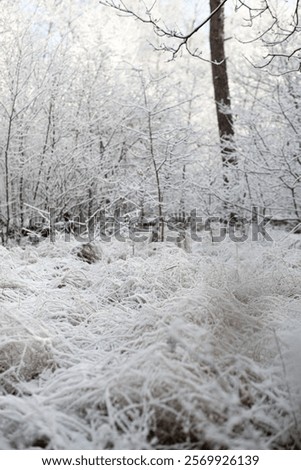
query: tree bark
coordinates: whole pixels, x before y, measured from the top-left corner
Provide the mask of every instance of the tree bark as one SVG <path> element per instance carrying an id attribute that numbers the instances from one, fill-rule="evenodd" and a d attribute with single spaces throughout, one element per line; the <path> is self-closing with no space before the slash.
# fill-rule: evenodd
<path id="1" fill-rule="evenodd" d="M 219 133 L 221 146 L 222 164 L 226 168 L 236 163 L 236 160 L 231 143 L 233 139 L 234 135 L 233 119 L 231 111 L 231 103 L 227 68 L 224 44 L 224 5 L 212 16 L 210 23 L 210 45 L 212 68 L 212 75 Z M 219 7 L 221 0 L 210 0 L 210 9 L 211 13 Z M 224 175 L 225 183 L 229 179 Z"/>

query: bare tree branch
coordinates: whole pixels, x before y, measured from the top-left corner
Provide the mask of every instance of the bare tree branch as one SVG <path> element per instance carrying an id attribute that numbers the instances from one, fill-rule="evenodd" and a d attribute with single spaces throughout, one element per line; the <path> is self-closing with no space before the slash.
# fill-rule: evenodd
<path id="1" fill-rule="evenodd" d="M 110 7 L 120 12 L 130 16 L 144 23 L 152 25 L 153 29 L 157 36 L 170 38 L 179 40 L 178 46 L 168 46 L 164 44 L 159 48 L 156 49 L 167 51 L 172 53 L 172 58 L 174 59 L 184 45 L 186 49 L 192 56 L 197 57 L 210 63 L 212 61 L 205 59 L 201 56 L 202 52 L 192 51 L 189 46 L 189 40 L 208 23 L 215 14 L 225 5 L 228 0 L 222 0 L 218 7 L 213 11 L 199 24 L 186 34 L 182 34 L 181 32 L 164 27 L 159 25 L 159 19 L 153 17 L 152 11 L 156 3 L 156 0 L 150 8 L 145 7 L 145 16 L 142 16 L 127 6 L 123 0 L 116 1 L 114 0 L 99 0 L 99 3 L 104 6 Z"/>
<path id="2" fill-rule="evenodd" d="M 301 66 L 301 55 L 296 54 L 301 51 L 301 47 L 297 47 L 293 40 L 297 33 L 301 32 L 301 26 L 299 21 L 300 15 L 300 0 L 295 0 L 295 4 L 294 9 L 287 21 L 285 26 L 281 24 L 281 18 L 278 17 L 276 12 L 272 8 L 270 2 L 263 0 L 261 6 L 252 6 L 251 1 L 249 3 L 245 0 L 237 0 L 238 4 L 235 9 L 245 8 L 248 12 L 247 27 L 253 27 L 257 19 L 261 18 L 264 14 L 269 16 L 271 21 L 269 26 L 268 26 L 253 39 L 246 41 L 239 40 L 243 43 L 252 43 L 261 40 L 266 47 L 271 51 L 263 58 L 266 59 L 265 65 L 255 67 L 260 68 L 264 68 L 270 65 L 278 58 L 284 58 L 288 60 L 292 58 L 299 61 L 297 69 L 294 66 L 293 70 L 289 70 L 289 72 L 299 70 Z M 281 73 L 279 74 L 286 73 L 286 71 Z"/>

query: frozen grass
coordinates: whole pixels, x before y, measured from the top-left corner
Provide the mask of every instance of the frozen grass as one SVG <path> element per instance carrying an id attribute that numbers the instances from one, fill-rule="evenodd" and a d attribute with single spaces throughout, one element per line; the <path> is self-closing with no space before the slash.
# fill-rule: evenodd
<path id="1" fill-rule="evenodd" d="M 115 242 L 94 247 L 99 259 L 90 264 L 80 257 L 78 243 L 58 241 L 53 245 L 46 241 L 37 247 L 0 249 L 0 449 L 46 448 L 51 449 L 132 449 L 147 448 L 250 449 L 301 449 L 301 373 L 299 364 L 301 319 L 301 254 L 296 237 L 290 236 L 285 242 L 268 245 L 258 243 L 234 244 L 229 241 L 215 247 L 208 243 L 192 245 L 192 254 L 170 244 L 133 245 Z"/>

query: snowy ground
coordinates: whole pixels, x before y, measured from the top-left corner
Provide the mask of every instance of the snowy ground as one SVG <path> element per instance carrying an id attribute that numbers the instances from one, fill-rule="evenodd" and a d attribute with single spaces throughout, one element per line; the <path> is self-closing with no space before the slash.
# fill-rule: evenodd
<path id="1" fill-rule="evenodd" d="M 0 449 L 46 448 L 51 449 L 145 449 L 153 448 L 246 449 L 301 448 L 301 375 L 299 359 L 301 355 L 301 244 L 296 236 L 290 236 L 274 244 L 225 242 L 216 246 L 206 243 L 193 244 L 192 254 L 171 244 L 130 244 L 114 242 L 101 244 L 102 260 L 90 265 L 78 258 L 73 250 L 79 243 L 58 241 L 53 245 L 46 241 L 37 246 L 0 248 Z"/>

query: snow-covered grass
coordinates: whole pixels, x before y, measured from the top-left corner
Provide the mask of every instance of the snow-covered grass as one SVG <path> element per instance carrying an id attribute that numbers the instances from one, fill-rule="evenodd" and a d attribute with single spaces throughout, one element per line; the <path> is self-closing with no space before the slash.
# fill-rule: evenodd
<path id="1" fill-rule="evenodd" d="M 301 448 L 301 373 L 299 364 L 301 321 L 301 252 L 297 237 L 290 236 L 283 242 L 271 244 L 225 242 L 215 246 L 209 243 L 194 244 L 190 254 L 172 244 L 161 243 L 135 246 L 114 241 L 97 246 L 99 261 L 89 264 L 78 256 L 78 243 L 58 240 L 54 245 L 46 241 L 37 246 L 0 248 L 0 449 L 44 448 L 51 449 L 145 449 L 155 448 L 248 449 Z"/>

